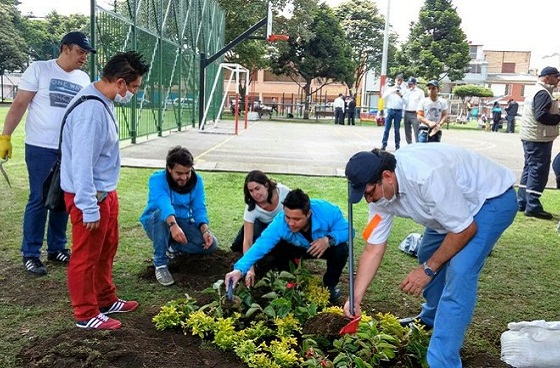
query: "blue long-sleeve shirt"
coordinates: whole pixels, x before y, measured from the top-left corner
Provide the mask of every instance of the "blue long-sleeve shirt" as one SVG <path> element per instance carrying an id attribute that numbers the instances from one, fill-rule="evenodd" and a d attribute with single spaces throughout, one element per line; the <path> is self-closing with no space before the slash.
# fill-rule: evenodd
<path id="1" fill-rule="evenodd" d="M 310 243 L 301 232 L 292 233 L 284 217 L 284 213 L 280 212 L 273 220 L 244 256 L 235 263 L 234 269 L 239 270 L 244 274 L 258 261 L 271 251 L 278 242 L 282 239 L 296 246 L 308 249 L 310 247 Z M 326 201 L 318 199 L 311 199 L 311 237 L 314 241 L 320 238 L 328 236 L 332 237 L 335 244 L 340 244 L 349 240 L 348 227 L 348 222 L 344 217 L 339 207 Z"/>
<path id="2" fill-rule="evenodd" d="M 148 187 L 148 203 L 143 213 L 139 219 L 145 228 L 147 221 L 155 210 L 160 210 L 161 214 L 160 220 L 165 221 L 171 214 L 178 218 L 191 219 L 197 227 L 203 224 L 209 224 L 207 213 L 203 180 L 199 173 L 194 173 L 197 177 L 197 182 L 193 189 L 188 193 L 182 194 L 172 190 L 167 181 L 165 169 L 152 174 L 149 180 Z"/>

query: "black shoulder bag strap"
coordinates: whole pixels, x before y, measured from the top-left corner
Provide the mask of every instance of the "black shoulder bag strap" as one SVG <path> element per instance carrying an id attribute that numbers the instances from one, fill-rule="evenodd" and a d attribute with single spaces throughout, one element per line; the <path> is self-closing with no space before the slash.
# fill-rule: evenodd
<path id="1" fill-rule="evenodd" d="M 63 129 L 67 118 L 70 113 L 76 107 L 83 102 L 90 100 L 97 100 L 102 103 L 116 125 L 115 119 L 112 113 L 107 105 L 100 97 L 93 95 L 83 95 L 70 106 L 65 113 L 63 117 L 59 135 L 58 156 L 59 161 L 61 157 L 61 148 L 63 133 Z"/>

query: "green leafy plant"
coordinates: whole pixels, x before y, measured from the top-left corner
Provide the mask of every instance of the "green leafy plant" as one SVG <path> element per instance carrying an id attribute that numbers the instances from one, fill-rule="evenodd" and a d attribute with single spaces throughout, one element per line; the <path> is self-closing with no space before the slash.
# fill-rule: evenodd
<path id="1" fill-rule="evenodd" d="M 336 338 L 313 335 L 302 335 L 302 325 L 319 314 L 331 313 L 341 318 L 344 314 L 340 307 L 327 307 L 329 291 L 322 287 L 321 281 L 299 265 L 291 267 L 291 272 L 268 272 L 251 290 L 240 284 L 236 289 L 233 303 L 225 298 L 224 283 L 221 279 L 203 291 L 213 297 L 211 302 L 199 308 L 191 298 L 168 303 L 154 319 L 158 329 L 181 327 L 185 330 L 204 339 L 209 339 L 223 351 L 232 351 L 251 368 L 328 367 L 352 367 L 362 368 L 397 364 L 410 368 L 421 366 L 427 368 L 425 359 L 429 336 L 421 326 L 402 327 L 395 316 L 388 314 L 379 314 L 374 318 L 363 314 L 356 334 L 347 334 Z M 261 296 L 254 299 L 252 292 Z"/>
<path id="2" fill-rule="evenodd" d="M 181 323 L 193 312 L 197 310 L 196 300 L 192 298 L 187 293 L 185 298 L 177 299 L 169 302 L 161 308 L 161 310 L 152 320 L 155 324 L 157 330 L 163 331 L 162 330 L 181 327 Z"/>

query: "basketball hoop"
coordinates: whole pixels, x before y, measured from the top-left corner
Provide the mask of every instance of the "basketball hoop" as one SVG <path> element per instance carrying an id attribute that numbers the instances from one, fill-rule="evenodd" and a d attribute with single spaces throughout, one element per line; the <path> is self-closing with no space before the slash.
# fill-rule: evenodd
<path id="1" fill-rule="evenodd" d="M 287 35 L 275 34 L 271 34 L 267 39 L 268 42 L 284 41 L 288 41 L 289 40 L 289 36 Z"/>

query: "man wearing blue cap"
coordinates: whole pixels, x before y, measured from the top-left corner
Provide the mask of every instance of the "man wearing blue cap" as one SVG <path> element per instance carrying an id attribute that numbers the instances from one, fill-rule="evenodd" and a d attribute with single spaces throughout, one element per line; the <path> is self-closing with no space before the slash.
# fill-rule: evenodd
<path id="1" fill-rule="evenodd" d="M 418 259 L 420 264 L 408 273 L 400 285 L 402 292 L 418 296 L 422 294 L 426 301 L 419 316 L 401 320 L 401 324 L 407 324 L 417 319 L 419 323 L 433 330 L 427 354 L 428 365 L 432 368 L 461 368 L 460 350 L 476 304 L 478 279 L 486 259 L 503 232 L 512 224 L 516 214 L 515 176 L 512 171 L 480 155 L 462 148 L 444 144 L 430 145 L 415 144 L 405 147 L 393 154 L 378 150 L 359 152 L 350 159 L 346 167 L 346 175 L 351 184 L 350 202 L 357 203 L 364 197 L 368 203 L 370 221 L 381 219 L 367 239 L 367 243 L 360 258 L 355 283 L 354 297 L 355 313 L 360 314 L 360 304 L 369 285 L 375 276 L 385 253 L 394 216 L 409 218 L 426 227 L 418 251 Z M 348 300 L 344 306 L 345 314 L 351 318 Z"/>
<path id="2" fill-rule="evenodd" d="M 520 181 L 518 195 L 518 208 L 520 212 L 524 212 L 525 216 L 548 220 L 553 218 L 552 214 L 544 210 L 540 198 L 548 180 L 550 168 L 553 142 L 559 134 L 558 127 L 560 120 L 560 114 L 558 103 L 552 96 L 552 92 L 559 82 L 559 72 L 557 68 L 548 66 L 543 68 L 535 85 L 533 92 L 526 96 L 523 108 L 520 135 L 524 151 L 524 166 Z"/>
<path id="3" fill-rule="evenodd" d="M 11 158 L 12 148 L 10 137 L 20 122 L 26 110 L 28 109 L 25 127 L 25 158 L 28 171 L 30 192 L 23 219 L 23 238 L 21 248 L 24 267 L 29 274 L 36 276 L 46 275 L 47 271 L 40 259 L 47 218 L 47 210 L 43 207 L 42 196 L 43 184 L 57 158 L 57 151 L 62 117 L 69 102 L 90 80 L 87 74 L 80 70 L 86 62 L 88 54 L 96 52 L 90 44 L 88 39 L 82 32 L 70 32 L 63 37 L 58 58 L 46 61 L 35 61 L 25 70 L 18 87 L 18 92 L 6 116 L 2 134 L 0 138 L 0 159 Z M 51 211 L 48 215 L 47 240 L 47 260 L 67 264 L 70 259 L 70 254 L 66 247 L 66 230 L 68 215 L 64 212 Z"/>

